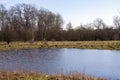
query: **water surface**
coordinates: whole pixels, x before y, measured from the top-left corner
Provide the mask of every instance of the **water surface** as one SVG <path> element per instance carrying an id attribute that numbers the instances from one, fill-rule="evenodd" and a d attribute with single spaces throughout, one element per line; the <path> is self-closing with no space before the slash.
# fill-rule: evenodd
<path id="1" fill-rule="evenodd" d="M 30 71 L 46 73 L 50 74 L 58 72 L 61 73 L 66 73 L 71 71 L 80 73 L 84 73 L 91 76 L 99 77 L 103 77 L 111 79 L 120 79 L 120 51 L 110 50 L 98 50 L 80 49 L 71 49 L 63 48 L 59 49 L 60 48 L 56 49 L 40 49 L 22 50 L 18 50 L 10 51 L 0 52 L 0 70 L 7 71 L 12 71 L 19 70 L 26 71 Z"/>

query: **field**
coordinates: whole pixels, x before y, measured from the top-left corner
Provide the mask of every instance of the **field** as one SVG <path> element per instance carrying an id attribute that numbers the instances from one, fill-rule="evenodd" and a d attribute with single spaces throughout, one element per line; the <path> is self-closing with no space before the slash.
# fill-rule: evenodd
<path id="1" fill-rule="evenodd" d="M 8 44 L 5 42 L 0 42 L 0 51 L 7 50 L 11 50 L 26 49 L 41 48 L 74 48 L 89 49 L 103 49 L 116 50 L 120 50 L 120 41 L 47 41 L 43 42 L 32 42 L 34 43 L 28 42 L 12 42 L 9 44 Z"/>
<path id="2" fill-rule="evenodd" d="M 106 80 L 102 78 L 96 78 L 92 77 L 79 74 L 70 74 L 66 76 L 59 74 L 60 75 L 56 74 L 52 75 L 40 74 L 30 72 L 26 73 L 18 72 L 0 72 L 0 80 Z"/>

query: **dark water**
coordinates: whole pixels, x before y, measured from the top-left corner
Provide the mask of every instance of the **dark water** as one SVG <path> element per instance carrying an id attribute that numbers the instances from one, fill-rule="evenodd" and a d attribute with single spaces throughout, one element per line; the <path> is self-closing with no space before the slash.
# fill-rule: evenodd
<path id="1" fill-rule="evenodd" d="M 17 70 L 28 71 L 40 72 L 45 73 L 49 73 L 49 74 L 58 72 L 62 73 L 66 73 L 71 71 L 75 72 L 84 73 L 88 75 L 99 77 L 102 77 L 114 79 L 120 79 L 120 51 L 108 50 L 98 50 L 74 49 L 70 49 L 64 48 L 62 49 L 41 49 L 23 50 L 18 50 L 10 51 L 0 52 L 0 70 L 7 71 L 13 71 Z"/>

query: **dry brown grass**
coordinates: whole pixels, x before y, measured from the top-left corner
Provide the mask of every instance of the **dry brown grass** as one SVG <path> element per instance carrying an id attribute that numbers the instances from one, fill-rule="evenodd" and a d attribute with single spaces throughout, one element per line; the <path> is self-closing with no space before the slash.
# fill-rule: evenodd
<path id="1" fill-rule="evenodd" d="M 28 72 L 30 73 L 16 72 L 0 72 L 0 80 L 107 80 L 102 78 L 89 77 L 84 75 L 76 74 L 71 74 L 67 76 L 55 74 L 54 75 L 50 75 L 40 74 L 34 73 Z"/>
<path id="2" fill-rule="evenodd" d="M 116 50 L 120 50 L 120 41 L 49 41 L 45 42 L 36 42 L 32 43 L 28 42 L 11 42 L 8 46 L 8 44 L 4 42 L 0 42 L 0 50 L 6 50 L 21 49 L 25 49 L 40 48 L 75 48 L 90 49 L 109 49 Z"/>

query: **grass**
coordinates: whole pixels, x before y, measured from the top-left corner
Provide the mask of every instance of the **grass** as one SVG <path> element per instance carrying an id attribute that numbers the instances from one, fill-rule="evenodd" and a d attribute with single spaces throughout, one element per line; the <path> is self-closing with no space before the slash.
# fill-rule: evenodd
<path id="1" fill-rule="evenodd" d="M 0 80 L 107 80 L 102 78 L 97 78 L 83 75 L 79 74 L 70 74 L 66 76 L 59 74 L 50 75 L 42 74 L 34 73 L 30 72 L 26 73 L 20 72 L 0 72 Z"/>
<path id="2" fill-rule="evenodd" d="M 9 50 L 22 49 L 26 49 L 41 48 L 74 48 L 89 49 L 105 49 L 116 50 L 120 50 L 120 41 L 50 41 L 46 42 L 45 43 L 43 42 L 36 42 L 32 43 L 28 42 L 11 42 L 9 45 L 5 42 L 0 42 L 0 51 L 5 50 Z"/>

